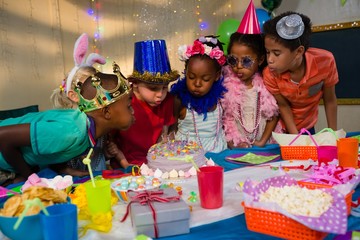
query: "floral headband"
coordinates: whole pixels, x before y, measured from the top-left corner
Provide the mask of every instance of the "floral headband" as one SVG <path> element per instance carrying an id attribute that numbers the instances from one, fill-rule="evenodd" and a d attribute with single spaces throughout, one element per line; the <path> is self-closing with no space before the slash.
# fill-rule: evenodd
<path id="1" fill-rule="evenodd" d="M 207 45 L 206 42 L 210 42 L 214 44 L 217 44 L 218 40 L 216 38 L 210 37 L 200 37 L 200 38 L 194 41 L 193 45 L 184 45 L 180 46 L 178 50 L 179 58 L 182 61 L 186 61 L 191 57 L 194 55 L 202 55 L 207 54 L 211 59 L 215 59 L 222 67 L 226 62 L 226 57 L 224 56 L 224 52 L 217 46 L 213 48 L 213 47 Z"/>

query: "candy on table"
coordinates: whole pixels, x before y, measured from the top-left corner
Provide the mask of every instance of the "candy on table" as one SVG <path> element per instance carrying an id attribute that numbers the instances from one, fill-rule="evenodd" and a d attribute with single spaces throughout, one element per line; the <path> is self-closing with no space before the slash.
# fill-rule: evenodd
<path id="1" fill-rule="evenodd" d="M 164 184 L 166 183 L 160 185 L 161 190 L 162 189 L 169 188 L 173 188 L 177 191 L 179 195 L 182 195 L 182 187 L 180 186 L 175 186 L 174 183 Z"/>
<path id="2" fill-rule="evenodd" d="M 152 185 L 156 187 L 160 186 L 160 184 L 161 184 L 159 179 L 157 178 L 153 178 L 152 181 Z"/>
<path id="3" fill-rule="evenodd" d="M 127 177 L 117 180 L 115 183 L 114 181 L 116 190 L 125 190 L 123 191 L 132 190 L 142 190 L 151 189 L 157 187 L 161 185 L 161 179 L 150 176 L 129 176 L 131 177 Z"/>
<path id="4" fill-rule="evenodd" d="M 193 209 L 191 205 L 189 205 L 190 212 L 192 212 Z"/>
<path id="5" fill-rule="evenodd" d="M 191 167 L 188 172 L 189 172 L 191 176 L 196 176 L 197 174 L 197 169 L 196 171 L 195 167 Z"/>
<path id="6" fill-rule="evenodd" d="M 73 183 L 73 177 L 69 175 L 66 175 L 63 177 L 59 175 L 54 178 L 50 179 L 45 178 L 41 178 L 35 173 L 34 173 L 29 176 L 27 180 L 24 184 L 21 189 L 22 192 L 32 186 L 42 186 L 47 187 L 58 190 L 67 190 Z"/>
<path id="7" fill-rule="evenodd" d="M 63 190 L 67 189 L 69 187 L 73 184 L 73 177 L 69 175 L 61 176 L 59 175 L 52 179 L 50 186 L 51 187 L 52 185 L 55 186 L 54 189 Z"/>
<path id="8" fill-rule="evenodd" d="M 178 193 L 180 195 L 182 195 L 182 187 L 180 186 L 176 186 L 175 189 Z"/>
<path id="9" fill-rule="evenodd" d="M 23 191 L 32 186 L 42 186 L 47 187 L 48 185 L 48 180 L 43 178 L 41 178 L 35 173 L 34 173 L 30 175 L 27 180 L 24 184 L 21 189 L 21 191 Z"/>
<path id="10" fill-rule="evenodd" d="M 172 178 L 177 178 L 179 176 L 177 171 L 174 169 L 169 172 L 169 177 Z"/>
<path id="11" fill-rule="evenodd" d="M 187 171 L 186 173 L 185 171 L 184 177 L 187 178 L 191 177 L 191 174 Z"/>
<path id="12" fill-rule="evenodd" d="M 142 175 L 141 177 L 136 178 L 136 183 L 140 185 L 145 183 L 145 179 Z"/>
<path id="13" fill-rule="evenodd" d="M 181 177 L 188 178 L 192 176 L 196 176 L 197 175 L 197 171 L 195 167 L 193 166 L 187 171 L 172 169 L 170 172 L 163 172 L 158 168 L 154 170 L 148 167 L 147 164 L 142 164 L 139 169 L 140 174 L 144 176 L 153 176 L 155 177 L 164 179 Z M 215 162 L 210 158 L 211 159 L 206 160 L 206 164 L 203 166 L 215 166 Z"/>
<path id="14" fill-rule="evenodd" d="M 138 189 L 140 185 L 136 182 L 134 181 L 130 182 L 130 184 L 128 186 L 129 189 Z M 126 190 L 128 189 L 123 189 Z"/>
<path id="15" fill-rule="evenodd" d="M 198 199 L 197 195 L 193 190 L 192 192 L 191 190 L 190 195 L 188 199 L 190 202 L 194 202 L 193 203 L 198 201 Z"/>
<path id="16" fill-rule="evenodd" d="M 170 173 L 167 172 L 163 173 L 164 174 L 160 177 L 163 179 L 168 179 L 169 178 L 169 174 Z"/>
<path id="17" fill-rule="evenodd" d="M 154 177 L 157 177 L 158 178 L 162 176 L 163 174 L 163 172 L 159 169 L 157 168 L 154 173 Z"/>

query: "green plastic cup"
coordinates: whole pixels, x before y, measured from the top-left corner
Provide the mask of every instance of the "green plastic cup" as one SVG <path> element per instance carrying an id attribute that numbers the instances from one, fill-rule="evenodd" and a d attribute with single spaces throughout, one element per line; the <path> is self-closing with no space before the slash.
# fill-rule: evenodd
<path id="1" fill-rule="evenodd" d="M 95 183 L 96 187 L 93 187 L 93 185 L 91 181 L 86 182 L 84 183 L 86 191 L 86 196 L 88 204 L 88 207 L 90 214 L 105 213 L 111 211 L 111 194 L 110 181 L 108 180 L 96 180 Z"/>

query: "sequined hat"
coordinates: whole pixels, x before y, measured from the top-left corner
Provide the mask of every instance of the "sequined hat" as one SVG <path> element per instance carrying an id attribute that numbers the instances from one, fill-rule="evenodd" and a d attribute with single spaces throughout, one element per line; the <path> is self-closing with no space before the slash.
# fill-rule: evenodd
<path id="1" fill-rule="evenodd" d="M 138 80 L 148 83 L 155 84 L 166 84 L 175 80 L 179 78 L 178 72 L 171 70 L 170 63 L 167 51 L 165 40 L 149 40 L 145 41 L 136 42 L 134 48 L 134 66 L 133 73 L 127 78 L 130 82 Z"/>
<path id="2" fill-rule="evenodd" d="M 282 18 L 277 22 L 276 26 L 276 30 L 280 37 L 284 39 L 291 40 L 298 38 L 303 34 L 304 30 L 304 24 L 300 15 L 296 14 L 292 14 Z"/>

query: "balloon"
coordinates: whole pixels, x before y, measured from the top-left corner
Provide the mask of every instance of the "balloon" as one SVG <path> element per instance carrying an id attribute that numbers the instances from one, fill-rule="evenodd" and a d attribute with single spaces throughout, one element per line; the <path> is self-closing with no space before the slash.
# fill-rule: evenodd
<path id="1" fill-rule="evenodd" d="M 262 6 L 270 12 L 271 12 L 275 9 L 279 7 L 282 1 L 283 0 L 261 0 L 261 2 Z"/>
<path id="2" fill-rule="evenodd" d="M 256 8 L 256 13 L 260 27 L 260 28 L 263 33 L 263 24 L 271 18 L 269 12 L 268 12 L 265 10 L 260 8 Z"/>
<path id="3" fill-rule="evenodd" d="M 227 19 L 220 24 L 217 30 L 217 35 L 219 36 L 219 40 L 223 43 L 224 43 L 223 47 L 224 51 L 224 54 L 227 54 L 227 49 L 230 39 L 231 34 L 237 31 L 238 27 L 239 27 L 240 21 L 235 19 Z"/>

